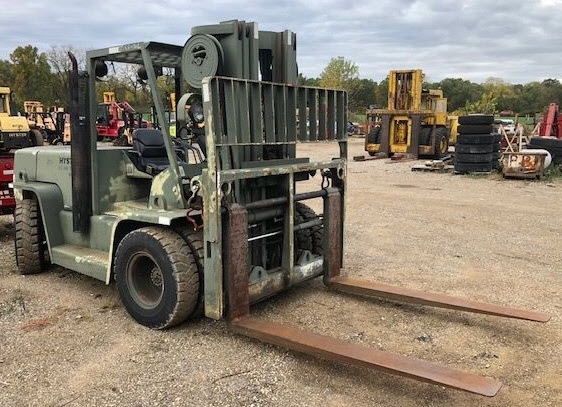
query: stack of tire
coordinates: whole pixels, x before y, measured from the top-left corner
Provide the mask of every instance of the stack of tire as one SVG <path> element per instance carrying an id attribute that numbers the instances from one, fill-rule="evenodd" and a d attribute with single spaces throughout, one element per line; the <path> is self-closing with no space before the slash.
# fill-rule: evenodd
<path id="1" fill-rule="evenodd" d="M 501 135 L 497 133 L 493 133 L 493 123 L 494 119 L 492 115 L 468 115 L 459 117 L 458 136 L 455 148 L 454 167 L 455 173 L 463 174 L 489 172 L 493 169 L 499 168 L 500 148 Z"/>

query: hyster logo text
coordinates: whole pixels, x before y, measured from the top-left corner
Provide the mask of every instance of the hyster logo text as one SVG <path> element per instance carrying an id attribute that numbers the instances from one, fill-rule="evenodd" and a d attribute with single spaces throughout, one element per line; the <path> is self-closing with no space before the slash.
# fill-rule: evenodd
<path id="1" fill-rule="evenodd" d="M 71 158 L 69 157 L 59 157 L 59 164 L 63 164 L 70 165 L 71 163 Z"/>

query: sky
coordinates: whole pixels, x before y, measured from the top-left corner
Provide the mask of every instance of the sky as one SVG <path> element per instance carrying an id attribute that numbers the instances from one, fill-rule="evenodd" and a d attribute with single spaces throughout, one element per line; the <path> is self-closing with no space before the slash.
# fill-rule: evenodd
<path id="1" fill-rule="evenodd" d="M 0 59 L 7 59 L 16 46 L 32 44 L 44 52 L 57 45 L 71 45 L 79 48 L 92 49 L 143 41 L 157 41 L 183 45 L 189 37 L 191 27 L 235 19 L 258 22 L 260 30 L 281 31 L 288 29 L 297 33 L 297 56 L 300 72 L 307 77 L 318 77 L 331 58 L 341 56 L 358 64 L 360 77 L 379 81 L 385 78 L 390 69 L 422 68 L 428 82 L 436 82 L 446 78 L 461 78 L 480 83 L 491 77 L 500 78 L 511 83 L 525 83 L 552 78 L 562 80 L 562 0 L 422 0 L 291 0 L 233 1 L 219 0 L 193 1 L 169 0 L 98 0 L 87 2 L 72 0 L 0 0 Z"/>

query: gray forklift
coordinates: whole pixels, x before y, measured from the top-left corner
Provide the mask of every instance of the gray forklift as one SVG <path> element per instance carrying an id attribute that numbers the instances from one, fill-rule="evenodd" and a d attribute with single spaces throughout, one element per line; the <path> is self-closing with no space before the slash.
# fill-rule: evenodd
<path id="1" fill-rule="evenodd" d="M 168 328 L 199 316 L 226 320 L 233 332 L 305 353 L 488 396 L 495 395 L 502 384 L 493 379 L 299 330 L 251 316 L 250 306 L 302 282 L 321 276 L 329 289 L 353 294 L 542 322 L 550 318 L 544 314 L 357 280 L 342 273 L 347 152 L 347 96 L 344 91 L 297 86 L 296 35 L 289 31 L 277 32 L 259 31 L 256 23 L 231 21 L 193 28 L 184 47 L 149 41 L 88 51 L 85 72 L 79 71 L 74 57 L 71 78 L 72 146 L 36 147 L 16 151 L 14 185 L 16 197 L 15 240 L 18 269 L 21 274 L 39 273 L 53 263 L 108 283 L 115 281 L 124 308 L 138 323 L 154 329 Z M 135 129 L 132 146 L 115 146 L 96 142 L 96 79 L 107 71 L 105 63 L 139 64 L 146 72 L 160 129 Z M 156 77 L 165 67 L 174 72 L 176 95 L 183 95 L 177 105 L 177 137 L 170 137 L 169 127 Z M 316 162 L 296 155 L 298 144 L 310 142 L 333 143 L 339 156 Z M 323 214 L 316 214 L 304 201 L 322 200 Z M 305 192 L 296 187 L 300 182 L 308 182 Z M 187 85 L 198 92 L 186 93 Z"/>

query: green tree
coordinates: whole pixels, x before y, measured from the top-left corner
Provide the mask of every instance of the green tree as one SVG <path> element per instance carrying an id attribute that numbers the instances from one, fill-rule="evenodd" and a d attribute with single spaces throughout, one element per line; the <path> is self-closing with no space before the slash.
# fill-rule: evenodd
<path id="1" fill-rule="evenodd" d="M 51 82 L 52 76 L 46 53 L 39 53 L 37 48 L 31 45 L 17 47 L 10 56 L 12 64 L 13 83 L 12 86 L 16 96 L 16 103 L 21 107 L 24 100 L 41 100 L 44 104 L 49 105 L 54 103 L 54 98 L 51 91 Z"/>
<path id="2" fill-rule="evenodd" d="M 538 106 L 539 110 L 541 107 L 545 108 L 551 103 L 556 103 L 560 105 L 562 101 L 562 86 L 560 82 L 556 79 L 546 79 L 541 82 L 541 91 L 538 98 Z"/>
<path id="3" fill-rule="evenodd" d="M 47 59 L 52 73 L 50 82 L 51 90 L 55 104 L 60 107 L 69 108 L 70 104 L 69 75 L 71 68 L 71 63 L 68 54 L 70 51 L 75 55 L 79 64 L 79 69 L 85 69 L 85 50 L 76 48 L 70 45 L 63 46 L 52 46 L 50 50 L 47 53 Z"/>
<path id="4" fill-rule="evenodd" d="M 376 104 L 378 108 L 384 108 L 384 109 L 388 108 L 388 77 L 386 77 L 386 78 L 379 82 L 379 83 L 375 90 L 375 104 Z"/>
<path id="5" fill-rule="evenodd" d="M 321 87 L 346 90 L 348 94 L 348 108 L 351 112 L 356 113 L 363 111 L 366 107 L 359 99 L 359 95 L 361 92 L 361 82 L 359 79 L 358 68 L 357 64 L 351 61 L 347 60 L 340 56 L 336 58 L 332 58 L 319 77 L 319 86 Z"/>
<path id="6" fill-rule="evenodd" d="M 522 86 L 519 100 L 520 106 L 518 112 L 525 114 L 532 114 L 541 111 L 542 107 L 540 106 L 538 101 L 542 90 L 541 84 L 538 82 L 531 82 Z"/>
<path id="7" fill-rule="evenodd" d="M 458 110 L 458 114 L 465 115 L 475 113 L 492 114 L 496 113 L 497 109 L 497 98 L 490 92 L 485 92 L 479 100 L 475 102 L 471 102 L 467 101 L 464 107 L 463 107 Z"/>
<path id="8" fill-rule="evenodd" d="M 9 60 L 0 60 L 0 86 L 5 86 L 12 87 L 13 80 L 12 65 Z"/>
<path id="9" fill-rule="evenodd" d="M 353 104 L 359 109 L 365 110 L 371 105 L 376 104 L 376 93 L 377 83 L 370 79 L 357 79 L 355 84 L 356 88 L 354 96 Z"/>
<path id="10" fill-rule="evenodd" d="M 513 104 L 516 99 L 516 95 L 514 87 L 500 78 L 491 77 L 487 79 L 483 85 L 484 91 L 492 96 L 496 99 L 496 107 L 498 111 L 509 110 L 514 110 Z"/>
<path id="11" fill-rule="evenodd" d="M 321 74 L 319 83 L 321 87 L 350 90 L 348 88 L 353 81 L 354 80 L 359 78 L 359 68 L 354 62 L 347 60 L 340 56 L 336 58 L 332 58 Z"/>
<path id="12" fill-rule="evenodd" d="M 304 76 L 301 74 L 299 74 L 298 79 L 298 85 L 301 86 L 306 86 L 319 87 L 320 85 L 320 79 L 318 78 L 308 78 Z"/>
<path id="13" fill-rule="evenodd" d="M 465 106 L 467 102 L 475 102 L 481 98 L 483 91 L 482 86 L 460 78 L 446 78 L 439 82 L 429 85 L 430 88 L 435 89 L 441 88 L 445 97 L 448 99 L 448 111 L 454 111 Z"/>

